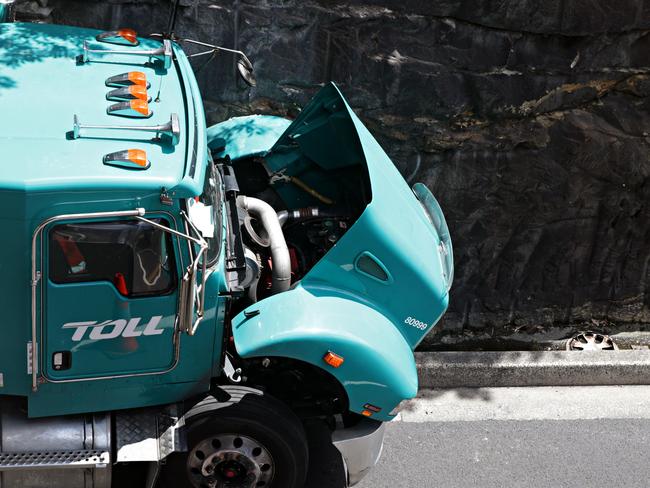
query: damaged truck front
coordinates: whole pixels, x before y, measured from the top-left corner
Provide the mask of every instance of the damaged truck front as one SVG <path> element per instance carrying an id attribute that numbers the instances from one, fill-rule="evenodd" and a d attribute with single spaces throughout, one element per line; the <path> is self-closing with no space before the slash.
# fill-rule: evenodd
<path id="1" fill-rule="evenodd" d="M 352 486 L 376 463 L 382 449 L 383 427 L 418 390 L 413 350 L 446 311 L 453 274 L 452 244 L 440 207 L 424 184 L 410 188 L 333 84 L 326 85 L 293 121 L 267 116 L 236 117 L 207 129 L 199 89 L 187 57 L 174 38 L 143 39 L 128 30 L 105 33 L 63 26 L 0 23 L 0 59 L 15 59 L 0 66 L 0 139 L 4 155 L 0 189 L 5 237 L 0 267 L 4 275 L 1 297 L 4 320 L 0 360 L 1 486 L 121 487 L 127 481 L 147 486 L 300 488 L 305 480 L 309 454 L 303 424 L 316 421 L 330 428 L 332 441 L 341 453 L 347 481 Z"/>

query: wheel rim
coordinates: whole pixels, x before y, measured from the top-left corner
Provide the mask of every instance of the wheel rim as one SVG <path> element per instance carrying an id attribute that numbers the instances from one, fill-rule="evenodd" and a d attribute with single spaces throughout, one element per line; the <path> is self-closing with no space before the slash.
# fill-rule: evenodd
<path id="1" fill-rule="evenodd" d="M 582 332 L 567 341 L 566 350 L 571 351 L 573 350 L 578 351 L 593 351 L 618 350 L 618 347 L 610 337 L 606 335 L 592 332 Z"/>
<path id="2" fill-rule="evenodd" d="M 274 464 L 270 452 L 260 443 L 254 439 L 246 436 L 233 434 L 221 434 L 203 440 L 195 446 L 189 454 L 187 463 L 188 475 L 193 485 L 198 488 L 247 488 L 266 487 L 270 486 L 274 473 Z"/>

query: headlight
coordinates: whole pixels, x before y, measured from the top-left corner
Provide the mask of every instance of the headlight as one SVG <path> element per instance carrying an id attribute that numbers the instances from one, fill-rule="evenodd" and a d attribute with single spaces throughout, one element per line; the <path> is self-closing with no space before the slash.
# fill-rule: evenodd
<path id="1" fill-rule="evenodd" d="M 422 206 L 426 215 L 437 233 L 440 241 L 438 244 L 438 252 L 440 257 L 447 289 L 447 292 L 451 288 L 454 270 L 453 261 L 453 249 L 448 227 L 442 210 L 439 204 L 429 189 L 423 183 L 417 183 L 413 186 L 412 190 Z"/>

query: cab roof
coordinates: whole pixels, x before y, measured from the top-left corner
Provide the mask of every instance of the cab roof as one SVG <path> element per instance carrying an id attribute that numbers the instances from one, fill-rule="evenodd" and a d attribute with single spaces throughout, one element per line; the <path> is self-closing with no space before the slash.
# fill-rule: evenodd
<path id="1" fill-rule="evenodd" d="M 82 54 L 84 40 L 91 49 L 130 50 L 156 49 L 163 45 L 158 40 L 141 39 L 138 47 L 112 45 L 95 41 L 98 31 L 57 25 L 19 23 L 0 24 L 0 186 L 0 190 L 38 191 L 100 190 L 137 190 L 184 189 L 188 195 L 200 193 L 202 172 L 197 170 L 205 161 L 205 118 L 196 81 L 185 56 L 180 48 L 174 46 L 174 61 L 169 69 L 145 56 L 123 55 L 90 55 L 89 62 L 79 64 L 77 57 Z M 136 119 L 107 114 L 107 108 L 114 103 L 105 98 L 110 89 L 105 82 L 110 77 L 131 71 L 144 72 L 150 85 L 149 94 L 153 100 L 149 105 L 154 115 L 145 119 Z M 180 138 L 177 145 L 155 140 L 155 133 L 126 130 L 86 130 L 79 139 L 72 138 L 73 119 L 76 114 L 81 124 L 100 125 L 149 126 L 163 124 L 170 120 L 171 114 L 177 114 L 180 121 Z M 103 157 L 107 154 L 130 149 L 144 149 L 152 166 L 145 170 L 132 170 L 103 164 Z"/>

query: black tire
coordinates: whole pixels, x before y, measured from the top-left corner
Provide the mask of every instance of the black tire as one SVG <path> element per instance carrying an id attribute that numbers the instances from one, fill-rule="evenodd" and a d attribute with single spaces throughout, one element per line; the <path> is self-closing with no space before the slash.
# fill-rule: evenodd
<path id="1" fill-rule="evenodd" d="M 189 418 L 186 426 L 188 453 L 177 453 L 170 456 L 161 471 L 159 488 L 197 488 L 213 486 L 197 471 L 197 454 L 205 455 L 201 450 L 207 441 L 214 442 L 214 439 L 231 439 L 232 435 L 257 442 L 272 459 L 272 478 L 260 482 L 264 488 L 302 488 L 306 479 L 308 464 L 308 447 L 306 435 L 301 422 L 291 410 L 281 402 L 256 390 L 238 387 L 238 395 L 233 395 L 233 399 L 241 396 L 239 401 L 223 408 L 203 408 L 197 409 L 200 413 Z M 239 488 L 238 483 L 230 484 L 220 482 L 216 486 Z M 214 465 L 214 476 L 217 477 L 217 469 L 223 462 Z M 242 389 L 251 391 L 241 397 Z M 211 455 L 218 457 L 219 450 Z M 205 483 L 201 484 L 200 479 L 205 479 Z M 192 474 L 189 467 L 194 467 Z M 264 468 L 269 469 L 265 462 Z"/>

